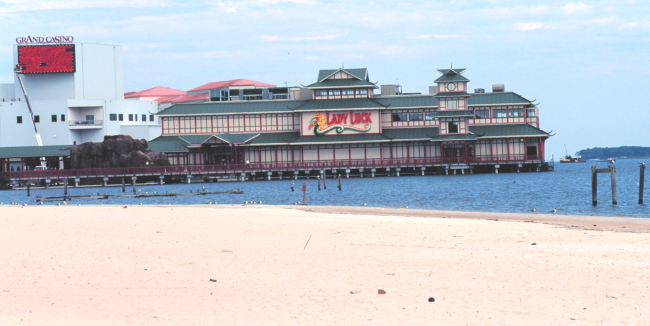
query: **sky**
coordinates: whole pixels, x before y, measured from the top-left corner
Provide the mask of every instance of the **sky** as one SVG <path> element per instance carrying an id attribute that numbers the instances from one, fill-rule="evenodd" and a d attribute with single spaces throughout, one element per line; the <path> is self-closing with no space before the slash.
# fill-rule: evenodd
<path id="1" fill-rule="evenodd" d="M 12 83 L 12 47 L 17 37 L 71 35 L 78 42 L 123 45 L 125 91 L 138 91 L 158 86 L 187 90 L 209 82 L 243 78 L 279 85 L 299 86 L 315 82 L 319 69 L 368 68 L 371 82 L 402 85 L 404 92 L 427 92 L 439 74 L 436 69 L 452 67 L 467 68 L 463 75 L 470 79 L 469 89 L 483 88 L 490 92 L 492 84 L 504 84 L 505 88 L 539 104 L 541 129 L 556 134 L 546 141 L 546 158 L 565 156 L 565 143 L 569 154 L 585 148 L 625 146 L 650 146 L 650 116 L 644 100 L 650 93 L 650 2 L 644 1 L 437 1 L 271 0 L 211 1 L 135 0 L 0 0 L 0 83 Z"/>

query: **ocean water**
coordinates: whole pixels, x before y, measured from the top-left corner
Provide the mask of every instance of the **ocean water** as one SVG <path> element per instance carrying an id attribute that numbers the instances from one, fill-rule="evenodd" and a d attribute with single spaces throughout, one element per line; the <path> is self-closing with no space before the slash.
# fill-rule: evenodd
<path id="1" fill-rule="evenodd" d="M 97 205 L 203 205 L 211 201 L 220 204 L 242 204 L 246 201 L 260 201 L 269 205 L 290 205 L 303 199 L 301 188 L 304 181 L 307 185 L 307 204 L 329 206 L 361 206 L 364 202 L 367 206 L 397 208 L 407 206 L 411 209 L 426 209 L 464 211 L 507 212 L 527 212 L 534 208 L 545 214 L 555 208 L 558 214 L 641 217 L 650 217 L 650 210 L 646 204 L 638 205 L 639 160 L 618 160 L 615 164 L 617 171 L 616 176 L 618 205 L 612 205 L 609 174 L 598 174 L 598 207 L 591 206 L 591 166 L 595 164 L 599 168 L 605 168 L 608 163 L 596 162 L 569 164 L 556 163 L 554 172 L 536 172 L 460 175 L 409 176 L 342 179 L 342 191 L 337 190 L 337 179 L 327 179 L 328 188 L 318 191 L 317 179 L 292 181 L 288 180 L 181 184 L 138 186 L 140 192 L 161 193 L 172 191 L 176 193 L 196 191 L 205 187 L 207 191 L 222 191 L 240 188 L 245 194 L 219 194 L 200 196 L 187 196 L 143 198 L 75 199 L 68 204 Z M 25 190 L 0 191 L 0 201 L 5 205 L 15 202 L 36 205 L 35 196 L 63 196 L 63 188 L 33 189 L 29 198 Z M 69 195 L 122 194 L 121 187 L 70 188 Z M 645 201 L 650 203 L 650 182 L 646 181 Z M 58 201 L 45 201 L 44 205 L 53 205 Z M 291 191 L 291 182 L 295 182 L 295 192 Z M 133 190 L 127 185 L 127 195 Z"/>

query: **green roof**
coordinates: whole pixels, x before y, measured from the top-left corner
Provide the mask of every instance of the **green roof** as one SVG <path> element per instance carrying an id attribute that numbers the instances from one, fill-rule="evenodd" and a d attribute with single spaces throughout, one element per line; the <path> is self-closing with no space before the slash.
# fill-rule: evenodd
<path id="1" fill-rule="evenodd" d="M 443 117 L 474 117 L 474 115 L 471 111 L 465 110 L 462 110 L 458 111 L 434 111 L 433 114 L 434 117 L 442 118 Z"/>
<path id="2" fill-rule="evenodd" d="M 339 69 L 329 69 L 319 70 L 319 74 L 318 77 L 317 82 L 321 82 L 322 81 L 326 78 L 332 75 L 340 70 L 345 72 L 358 78 L 361 80 L 366 80 L 368 79 L 368 75 L 367 68 L 356 68 L 346 69 L 343 68 Z"/>
<path id="3" fill-rule="evenodd" d="M 189 115 L 187 114 L 198 115 L 225 114 L 253 113 L 266 112 L 290 112 L 294 111 L 289 107 L 295 107 L 300 105 L 306 101 L 286 100 L 268 100 L 266 101 L 244 101 L 212 102 L 188 104 L 176 104 L 158 113 L 159 116 L 176 115 Z"/>
<path id="4" fill-rule="evenodd" d="M 455 74 L 447 75 L 449 74 L 444 74 L 437 79 L 433 81 L 436 82 L 448 82 L 465 81 L 469 81 L 469 79 L 468 79 L 463 76 L 459 74 Z"/>
<path id="5" fill-rule="evenodd" d="M 155 152 L 188 152 L 190 150 L 175 141 L 169 141 L 161 140 L 159 141 L 152 141 L 148 143 L 150 149 Z"/>
<path id="6" fill-rule="evenodd" d="M 395 108 L 433 107 L 437 107 L 438 103 L 437 99 L 431 96 L 401 96 L 397 97 L 375 98 L 342 99 L 330 100 L 312 100 L 297 108 L 295 112 L 313 111 L 341 109 L 372 109 Z"/>
<path id="7" fill-rule="evenodd" d="M 251 140 L 260 135 L 259 133 L 237 133 L 231 134 L 227 133 L 225 134 L 209 134 L 191 135 L 169 136 L 160 136 L 156 138 L 149 142 L 149 144 L 157 142 L 175 142 L 183 146 L 188 146 L 193 145 L 202 144 L 206 142 L 212 138 L 218 139 L 226 143 L 240 143 L 247 142 Z"/>
<path id="8" fill-rule="evenodd" d="M 491 125 L 469 126 L 469 131 L 479 137 L 484 138 L 523 137 L 540 137 L 549 136 L 547 133 L 529 124 L 506 124 L 504 125 Z"/>
<path id="9" fill-rule="evenodd" d="M 383 135 L 390 139 L 394 141 L 409 140 L 429 140 L 434 137 L 438 136 L 439 132 L 439 127 L 430 127 L 428 128 L 416 128 L 394 129 L 384 129 L 382 132 Z"/>
<path id="10" fill-rule="evenodd" d="M 466 140 L 476 140 L 477 138 L 476 136 L 469 134 L 450 134 L 446 135 L 442 135 L 431 139 L 433 141 L 447 141 Z"/>
<path id="11" fill-rule="evenodd" d="M 439 92 L 433 96 L 438 97 L 466 97 L 471 95 L 465 92 Z"/>
<path id="12" fill-rule="evenodd" d="M 363 87 L 378 88 L 378 86 L 370 82 L 365 80 L 351 79 L 329 79 L 324 81 L 311 84 L 305 87 L 312 89 L 313 88 L 344 88 L 359 87 Z"/>
<path id="13" fill-rule="evenodd" d="M 285 145 L 300 137 L 300 132 L 282 132 L 280 133 L 263 133 L 256 137 L 246 144 L 249 145 L 258 146 L 265 145 Z"/>
<path id="14" fill-rule="evenodd" d="M 69 148 L 75 145 L 52 145 L 48 146 L 30 146 L 8 147 L 0 147 L 0 158 L 13 158 L 36 157 L 50 157 L 69 156 L 70 152 Z"/>
<path id="15" fill-rule="evenodd" d="M 461 74 L 467 69 L 465 68 L 446 68 L 442 69 L 438 69 L 436 70 L 442 74 Z"/>
<path id="16" fill-rule="evenodd" d="M 391 140 L 381 134 L 348 134 L 346 135 L 333 135 L 329 136 L 325 135 L 317 136 L 303 136 L 296 139 L 291 142 L 292 145 L 326 144 L 343 143 L 371 142 L 387 142 Z"/>
<path id="17" fill-rule="evenodd" d="M 483 105 L 506 104 L 516 104 L 529 105 L 533 103 L 520 95 L 513 92 L 494 92 L 492 93 L 476 93 L 472 94 L 468 101 L 468 105 Z"/>

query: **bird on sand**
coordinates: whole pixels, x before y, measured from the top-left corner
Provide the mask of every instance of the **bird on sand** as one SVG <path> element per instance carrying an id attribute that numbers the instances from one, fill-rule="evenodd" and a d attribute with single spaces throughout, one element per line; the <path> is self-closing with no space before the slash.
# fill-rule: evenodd
<path id="1" fill-rule="evenodd" d="M 128 208 L 128 206 L 124 206 L 123 208 Z"/>
<path id="2" fill-rule="evenodd" d="M 364 203 L 360 206 L 368 206 L 366 205 L 368 204 Z"/>
<path id="3" fill-rule="evenodd" d="M 535 208 L 528 211 L 531 211 L 529 212 L 537 213 L 537 209 Z"/>
<path id="4" fill-rule="evenodd" d="M 552 209 L 554 210 L 549 211 L 549 213 L 552 213 L 554 215 L 557 211 L 557 209 Z"/>

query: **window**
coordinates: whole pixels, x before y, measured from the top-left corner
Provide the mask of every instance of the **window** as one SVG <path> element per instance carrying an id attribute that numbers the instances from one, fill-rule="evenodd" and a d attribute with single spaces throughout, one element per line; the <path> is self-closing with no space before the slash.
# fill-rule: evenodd
<path id="1" fill-rule="evenodd" d="M 316 90 L 316 96 L 327 96 L 327 91 L 325 90 Z"/>
<path id="2" fill-rule="evenodd" d="M 458 110 L 458 101 L 456 100 L 447 100 L 447 110 Z"/>
<path id="3" fill-rule="evenodd" d="M 506 109 L 493 109 L 492 116 L 495 118 L 506 118 Z"/>
<path id="4" fill-rule="evenodd" d="M 409 117 L 410 121 L 423 121 L 423 113 L 421 112 L 411 112 L 410 114 L 409 112 Z"/>
<path id="5" fill-rule="evenodd" d="M 123 114 L 118 114 L 118 119 L 119 121 L 123 121 Z"/>
<path id="6" fill-rule="evenodd" d="M 109 116 L 110 121 L 117 121 L 117 114 L 110 114 Z"/>
<path id="7" fill-rule="evenodd" d="M 367 95 L 367 89 L 355 89 L 356 96 L 357 95 Z"/>
<path id="8" fill-rule="evenodd" d="M 408 120 L 407 115 L 407 113 L 403 112 L 401 113 L 393 113 L 393 121 L 406 121 Z"/>
<path id="9" fill-rule="evenodd" d="M 527 117 L 535 117 L 535 110 L 533 109 L 530 109 L 526 110 Z"/>
<path id="10" fill-rule="evenodd" d="M 150 114 L 149 119 L 150 122 L 154 122 L 154 115 L 152 114 Z"/>
<path id="11" fill-rule="evenodd" d="M 340 90 L 336 89 L 334 90 L 329 90 L 329 96 L 340 96 L 341 94 Z"/>
<path id="12" fill-rule="evenodd" d="M 18 124 L 22 124 L 22 116 L 17 116 L 17 122 Z"/>
<path id="13" fill-rule="evenodd" d="M 508 110 L 508 116 L 512 118 L 524 117 L 523 116 L 523 109 L 514 109 L 514 108 Z"/>
<path id="14" fill-rule="evenodd" d="M 475 118 L 478 119 L 488 119 L 490 118 L 489 113 L 489 109 L 482 108 L 480 109 L 476 109 L 475 112 Z"/>
<path id="15" fill-rule="evenodd" d="M 450 133 L 458 133 L 458 122 L 447 122 L 447 132 Z"/>
<path id="16" fill-rule="evenodd" d="M 38 115 L 34 115 L 34 122 L 36 123 L 40 123 L 40 116 Z"/>
<path id="17" fill-rule="evenodd" d="M 86 120 L 89 121 L 94 121 L 94 115 L 86 115 Z"/>
<path id="18" fill-rule="evenodd" d="M 64 114 L 61 114 L 61 121 L 64 122 L 66 121 L 65 116 Z"/>
<path id="19" fill-rule="evenodd" d="M 134 114 L 135 121 L 139 121 L 138 120 L 137 114 Z"/>
<path id="20" fill-rule="evenodd" d="M 428 121 L 433 121 L 435 118 L 435 112 L 433 111 L 427 111 L 425 114 L 425 120 Z"/>
<path id="21" fill-rule="evenodd" d="M 128 116 L 128 120 L 130 121 L 134 121 L 133 118 L 133 114 L 129 114 Z"/>
<path id="22" fill-rule="evenodd" d="M 58 119 L 57 115 L 51 115 L 51 122 L 57 122 L 57 117 Z"/>
<path id="23" fill-rule="evenodd" d="M 146 122 L 147 121 L 146 114 L 142 114 L 141 121 Z"/>
<path id="24" fill-rule="evenodd" d="M 343 90 L 342 91 L 342 95 L 350 95 L 350 96 L 354 95 L 354 89 L 345 89 Z"/>

